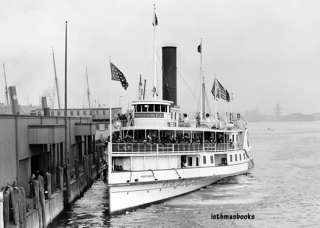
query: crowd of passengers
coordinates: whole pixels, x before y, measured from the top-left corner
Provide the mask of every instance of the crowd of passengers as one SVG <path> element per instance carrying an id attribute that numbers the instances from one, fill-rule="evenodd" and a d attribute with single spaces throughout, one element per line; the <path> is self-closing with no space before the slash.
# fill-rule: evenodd
<path id="1" fill-rule="evenodd" d="M 168 136 L 159 138 L 155 136 L 151 136 L 148 134 L 145 139 L 133 139 L 133 137 L 129 136 L 127 136 L 123 138 L 120 137 L 120 135 L 113 135 L 112 142 L 115 143 L 137 143 L 166 144 L 173 144 L 177 143 L 186 144 L 191 144 L 195 143 L 196 144 L 203 143 L 201 138 L 190 138 L 190 137 L 186 135 L 181 137 L 173 138 L 175 137 L 170 137 Z M 214 138 L 204 139 L 204 143 L 209 143 L 213 144 L 220 143 L 226 143 L 228 142 L 231 146 L 233 143 L 231 139 L 227 140 L 226 138 L 222 138 L 218 140 Z"/>

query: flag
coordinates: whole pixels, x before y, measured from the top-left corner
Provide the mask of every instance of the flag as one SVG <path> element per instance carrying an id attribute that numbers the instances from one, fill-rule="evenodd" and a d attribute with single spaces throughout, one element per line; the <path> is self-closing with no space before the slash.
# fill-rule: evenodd
<path id="1" fill-rule="evenodd" d="M 197 47 L 197 50 L 200 54 L 202 51 L 202 44 L 200 43 Z"/>
<path id="2" fill-rule="evenodd" d="M 152 24 L 153 26 L 157 26 L 158 24 L 158 19 L 156 13 L 154 13 L 154 19 Z"/>
<path id="3" fill-rule="evenodd" d="M 222 99 L 228 102 L 230 102 L 230 95 L 229 93 L 216 78 L 214 81 L 214 82 L 211 92 L 213 95 L 215 99 Z"/>
<path id="4" fill-rule="evenodd" d="M 120 81 L 122 86 L 126 91 L 127 89 L 129 84 L 128 83 L 124 75 L 114 64 L 110 62 L 111 72 L 111 79 L 116 81 Z"/>

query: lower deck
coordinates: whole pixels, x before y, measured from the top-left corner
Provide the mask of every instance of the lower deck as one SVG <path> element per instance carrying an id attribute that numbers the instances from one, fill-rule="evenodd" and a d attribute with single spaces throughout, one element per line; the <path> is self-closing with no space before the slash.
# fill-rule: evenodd
<path id="1" fill-rule="evenodd" d="M 237 172 L 247 170 L 250 168 L 250 160 L 244 151 L 236 151 L 235 152 L 226 154 L 211 154 L 191 155 L 169 156 L 162 156 L 157 159 L 153 157 L 146 158 L 144 157 L 113 157 L 112 160 L 113 166 L 119 168 L 121 163 L 125 169 L 119 171 L 113 169 L 109 176 L 109 184 L 128 184 L 145 182 L 164 181 L 191 178 L 196 178 L 217 175 L 226 175 Z M 235 160 L 235 156 L 240 159 Z M 130 167 L 130 161 L 131 163 L 131 170 Z"/>
<path id="2" fill-rule="evenodd" d="M 195 167 L 222 166 L 237 164 L 247 160 L 248 159 L 248 155 L 245 150 L 235 150 L 224 152 L 217 152 L 217 153 L 208 151 L 204 152 L 189 153 L 183 154 L 160 154 L 144 153 L 139 155 L 141 156 L 127 154 L 127 156 L 123 155 L 119 156 L 118 154 L 112 154 L 112 172 L 135 171 L 148 170 L 171 169 L 175 169 Z"/>

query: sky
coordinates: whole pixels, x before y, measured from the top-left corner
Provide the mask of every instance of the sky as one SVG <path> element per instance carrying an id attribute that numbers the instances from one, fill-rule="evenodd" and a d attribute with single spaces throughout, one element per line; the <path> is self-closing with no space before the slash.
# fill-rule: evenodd
<path id="1" fill-rule="evenodd" d="M 169 44 L 177 46 L 178 96 L 178 103 L 185 112 L 199 111 L 200 83 L 199 69 L 201 60 L 196 47 L 203 38 L 203 65 L 207 92 L 207 102 L 210 106 L 210 111 L 219 106 L 242 112 L 258 108 L 261 113 L 272 114 L 277 102 L 281 105 L 283 113 L 301 112 L 306 113 L 320 112 L 320 77 L 320 16 L 319 12 L 320 2 L 313 0 L 189 0 L 157 0 L 155 5 L 159 23 L 156 35 L 157 58 L 157 80 L 161 82 L 161 46 Z M 88 67 L 89 83 L 93 105 L 109 105 L 127 107 L 129 102 L 137 99 L 139 75 L 147 80 L 147 97 L 151 96 L 153 77 L 153 0 L 99 0 L 95 1 L 65 0 L 48 1 L 44 0 L 21 1 L 15 0 L 7 1 L 1 0 L 0 17 L 0 62 L 6 64 L 8 85 L 16 85 L 20 104 L 39 104 L 41 96 L 51 96 L 49 103 L 57 107 L 57 99 L 53 96 L 55 89 L 51 47 L 55 52 L 56 62 L 60 88 L 60 96 L 63 101 L 64 81 L 64 43 L 65 21 L 68 20 L 68 107 L 87 107 L 85 68 Z M 225 87 L 234 93 L 234 100 L 231 104 L 215 103 L 210 91 L 215 76 Z M 118 82 L 110 82 L 109 58 L 125 75 L 129 83 L 129 88 L 125 91 Z M 0 78 L 0 102 L 5 102 L 3 73 L 1 69 Z M 158 90 L 162 91 L 160 82 Z"/>

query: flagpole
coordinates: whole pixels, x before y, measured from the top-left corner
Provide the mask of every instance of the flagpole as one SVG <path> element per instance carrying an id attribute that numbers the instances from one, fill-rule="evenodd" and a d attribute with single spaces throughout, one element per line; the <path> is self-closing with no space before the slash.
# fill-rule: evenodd
<path id="1" fill-rule="evenodd" d="M 202 67 L 202 48 L 203 50 L 202 45 L 202 37 L 200 40 L 200 83 L 201 81 L 200 90 L 200 119 L 202 122 L 203 118 L 203 84 Z"/>
<path id="2" fill-rule="evenodd" d="M 109 139 L 110 141 L 108 143 L 108 174 L 107 183 L 109 184 L 111 172 L 112 170 L 112 112 L 111 99 L 112 91 L 111 93 L 112 87 L 112 80 L 111 63 L 111 57 L 109 57 L 110 76 L 110 81 L 109 86 L 110 84 L 109 93 L 109 129 Z"/>
<path id="3" fill-rule="evenodd" d="M 154 65 L 153 70 L 154 70 L 153 74 L 154 78 L 153 87 L 153 97 L 155 101 L 157 98 L 157 72 L 156 55 L 156 29 L 157 23 L 156 18 L 156 14 L 155 10 L 156 10 L 155 4 L 153 4 L 154 15 L 153 22 L 153 57 Z"/>
<path id="4" fill-rule="evenodd" d="M 64 113 L 64 121 L 65 139 L 65 143 L 64 147 L 66 155 L 67 161 L 67 165 L 69 165 L 69 155 L 68 146 L 67 123 L 67 39 L 68 23 L 69 22 L 65 21 L 65 73 L 65 90 Z"/>
<path id="5" fill-rule="evenodd" d="M 215 120 L 216 118 L 216 111 L 217 113 L 216 106 L 216 94 L 215 93 L 216 93 L 214 89 L 214 95 L 213 108 L 214 111 L 213 116 Z M 215 87 L 215 83 L 216 77 L 214 77 L 214 84 L 213 84 Z"/>

